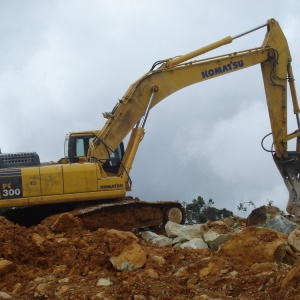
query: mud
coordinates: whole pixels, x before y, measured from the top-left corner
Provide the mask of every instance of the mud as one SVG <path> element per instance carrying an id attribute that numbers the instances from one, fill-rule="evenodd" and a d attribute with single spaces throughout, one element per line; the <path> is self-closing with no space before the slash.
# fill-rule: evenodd
<path id="1" fill-rule="evenodd" d="M 125 246 L 132 242 L 133 236 L 127 235 L 120 231 L 112 235 L 109 229 L 102 228 L 95 230 L 88 230 L 83 227 L 81 221 L 69 214 L 65 214 L 59 217 L 50 218 L 36 226 L 27 228 L 16 225 L 0 216 L 0 299 L 22 299 L 26 300 L 39 299 L 132 299 L 136 300 L 145 299 L 172 299 L 176 300 L 191 299 L 195 300 L 214 299 L 300 299 L 300 264 L 298 260 L 293 261 L 292 265 L 284 263 L 278 264 L 272 262 L 247 265 L 207 249 L 198 250 L 174 248 L 170 246 L 159 247 L 142 239 L 139 233 L 135 233 L 138 243 L 146 254 L 146 262 L 144 266 L 135 270 L 120 271 L 114 268 L 111 262 L 111 257 L 120 254 Z M 249 245 L 248 251 L 255 246 Z"/>

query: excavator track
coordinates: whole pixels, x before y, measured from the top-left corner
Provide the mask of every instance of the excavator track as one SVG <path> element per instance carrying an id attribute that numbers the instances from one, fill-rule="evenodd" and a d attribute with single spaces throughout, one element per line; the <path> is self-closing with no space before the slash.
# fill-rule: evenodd
<path id="1" fill-rule="evenodd" d="M 72 214 L 80 219 L 84 228 L 91 230 L 99 228 L 112 228 L 120 230 L 134 230 L 164 226 L 169 221 L 184 225 L 186 216 L 184 207 L 179 202 L 169 201 L 161 201 L 153 202 L 141 201 L 140 199 L 128 197 L 118 202 L 92 205 L 89 205 L 85 207 L 80 207 L 70 212 Z"/>
<path id="2" fill-rule="evenodd" d="M 9 220 L 22 226 L 28 227 L 37 225 L 44 220 L 49 218 L 54 219 L 63 213 L 68 213 L 80 219 L 83 227 L 90 230 L 95 230 L 99 228 L 110 228 L 129 231 L 150 228 L 156 228 L 164 226 L 169 221 L 184 225 L 186 217 L 185 209 L 178 201 L 162 201 L 152 202 L 142 201 L 138 198 L 126 197 L 123 199 L 109 200 L 108 202 L 98 201 L 91 201 L 84 203 L 71 203 L 60 205 L 44 205 L 11 209 L 1 212 L 0 214 Z"/>

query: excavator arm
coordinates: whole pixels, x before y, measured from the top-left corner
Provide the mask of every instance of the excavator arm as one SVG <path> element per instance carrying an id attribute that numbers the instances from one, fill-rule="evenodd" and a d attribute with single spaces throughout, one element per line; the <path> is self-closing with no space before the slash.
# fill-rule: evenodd
<path id="1" fill-rule="evenodd" d="M 95 138 L 90 146 L 88 159 L 97 160 L 100 164 L 108 159 L 110 155 L 127 135 L 131 132 L 131 137 L 128 144 L 119 175 L 128 180 L 128 173 L 131 167 L 140 142 L 144 134 L 144 127 L 150 110 L 161 101 L 177 91 L 193 84 L 241 70 L 255 65 L 260 64 L 263 78 L 273 139 L 274 151 L 274 159 L 284 179 L 290 193 L 289 203 L 287 207 L 288 212 L 299 215 L 300 189 L 300 174 L 299 152 L 287 152 L 287 145 L 289 140 L 298 139 L 300 135 L 299 128 L 299 110 L 291 64 L 291 57 L 287 41 L 277 21 L 271 18 L 267 23 L 247 32 L 234 37 L 228 36 L 216 42 L 184 55 L 160 61 L 154 64 L 152 69 L 132 84 L 111 112 L 103 114 L 108 119 L 103 128 Z M 203 59 L 191 60 L 207 52 L 230 43 L 235 39 L 263 27 L 267 28 L 266 36 L 261 46 L 251 49 Z M 287 87 L 289 81 L 293 107 L 297 120 L 298 128 L 289 135 L 287 131 Z"/>

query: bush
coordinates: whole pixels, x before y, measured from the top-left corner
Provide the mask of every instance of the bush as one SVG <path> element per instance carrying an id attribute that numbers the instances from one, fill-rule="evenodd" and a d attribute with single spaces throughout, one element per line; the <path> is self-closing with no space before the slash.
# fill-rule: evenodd
<path id="1" fill-rule="evenodd" d="M 224 208 L 222 209 L 218 209 L 214 207 L 213 208 L 214 203 L 212 199 L 209 199 L 207 203 L 205 201 L 201 196 L 198 196 L 197 199 L 193 199 L 192 203 L 186 204 L 188 203 L 183 203 L 186 207 L 186 222 L 187 224 L 191 224 L 204 223 L 208 221 L 214 221 L 225 218 L 231 216 L 233 216 L 233 212 L 228 210 Z"/>

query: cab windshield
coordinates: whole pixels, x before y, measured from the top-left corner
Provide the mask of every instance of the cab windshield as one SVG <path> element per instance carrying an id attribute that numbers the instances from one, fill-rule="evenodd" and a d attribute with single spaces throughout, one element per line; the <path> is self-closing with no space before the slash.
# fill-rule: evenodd
<path id="1" fill-rule="evenodd" d="M 93 133 L 89 133 L 85 135 L 80 135 L 70 134 L 66 136 L 65 143 L 65 157 L 68 158 L 71 163 L 79 162 L 79 157 L 83 157 L 87 156 L 88 150 L 90 144 L 96 135 Z M 111 155 L 109 159 L 103 164 L 103 167 L 106 172 L 113 173 L 117 174 L 124 154 L 124 148 L 123 141 Z"/>

